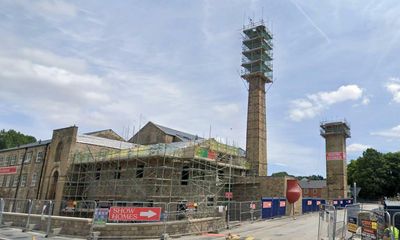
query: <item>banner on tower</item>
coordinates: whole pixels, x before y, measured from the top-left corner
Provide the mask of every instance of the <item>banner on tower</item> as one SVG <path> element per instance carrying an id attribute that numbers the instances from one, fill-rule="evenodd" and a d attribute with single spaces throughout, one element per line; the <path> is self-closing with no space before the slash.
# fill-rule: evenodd
<path id="1" fill-rule="evenodd" d="M 346 155 L 345 152 L 327 152 L 326 155 L 326 160 L 344 160 L 346 159 Z"/>

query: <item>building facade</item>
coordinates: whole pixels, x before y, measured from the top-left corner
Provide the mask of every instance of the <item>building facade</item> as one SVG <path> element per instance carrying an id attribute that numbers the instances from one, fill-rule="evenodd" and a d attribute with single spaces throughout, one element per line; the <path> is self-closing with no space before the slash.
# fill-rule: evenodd
<path id="1" fill-rule="evenodd" d="M 226 183 L 233 183 L 234 176 L 244 176 L 248 173 L 250 166 L 245 157 L 245 153 L 242 149 L 220 143 L 212 139 L 202 139 L 186 133 L 161 126 L 150 122 L 144 127 L 132 138 L 132 142 L 125 141 L 112 130 L 106 130 L 83 134 L 79 134 L 76 126 L 54 130 L 51 139 L 0 151 L 0 197 L 5 198 L 55 200 L 55 209 L 62 211 L 66 201 L 83 201 L 87 200 L 108 201 L 134 201 L 149 202 L 194 201 L 198 202 L 224 200 L 224 193 L 228 191 Z M 140 134 L 141 138 L 137 140 L 144 144 L 136 144 L 135 137 Z"/>
<path id="2" fill-rule="evenodd" d="M 308 198 L 306 197 L 313 198 L 320 198 L 325 199 L 327 196 L 327 191 L 326 180 L 314 180 L 302 179 L 299 183 L 300 186 L 302 190 L 302 194 L 303 198 Z"/>

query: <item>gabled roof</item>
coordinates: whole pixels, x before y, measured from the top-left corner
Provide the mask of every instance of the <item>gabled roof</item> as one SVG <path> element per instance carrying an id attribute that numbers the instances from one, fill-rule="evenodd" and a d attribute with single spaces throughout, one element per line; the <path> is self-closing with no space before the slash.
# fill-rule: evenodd
<path id="1" fill-rule="evenodd" d="M 93 131 L 95 132 L 84 133 L 84 135 L 96 136 L 99 137 L 106 138 L 114 140 L 124 141 L 124 140 L 121 136 L 111 129 L 103 129 L 105 130 Z"/>
<path id="2" fill-rule="evenodd" d="M 192 141 L 200 139 L 203 139 L 199 137 L 198 136 L 187 133 L 173 129 L 166 127 L 150 122 L 151 123 L 153 124 L 166 134 L 169 135 L 176 137 L 183 141 Z"/>
<path id="3" fill-rule="evenodd" d="M 303 180 L 299 181 L 299 184 L 302 189 L 325 188 L 326 186 L 326 180 L 305 180 L 301 179 Z"/>

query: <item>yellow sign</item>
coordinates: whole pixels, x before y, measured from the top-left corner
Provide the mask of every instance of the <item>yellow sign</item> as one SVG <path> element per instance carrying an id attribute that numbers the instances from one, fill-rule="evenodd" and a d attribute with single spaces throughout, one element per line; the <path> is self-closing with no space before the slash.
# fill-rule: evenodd
<path id="1" fill-rule="evenodd" d="M 357 224 L 352 223 L 348 223 L 347 226 L 349 232 L 356 233 L 358 227 Z"/>

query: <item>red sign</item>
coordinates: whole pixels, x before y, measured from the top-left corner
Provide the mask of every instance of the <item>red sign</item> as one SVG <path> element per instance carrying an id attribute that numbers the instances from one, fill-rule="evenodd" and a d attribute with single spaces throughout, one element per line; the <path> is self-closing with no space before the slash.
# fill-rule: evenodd
<path id="1" fill-rule="evenodd" d="M 17 168 L 16 166 L 13 166 L 9 167 L 0 167 L 0 175 L 12 174 L 16 174 L 17 172 Z"/>
<path id="2" fill-rule="evenodd" d="M 217 153 L 213 151 L 209 150 L 211 151 L 208 151 L 208 155 L 207 158 L 212 159 L 216 159 L 217 157 Z"/>
<path id="3" fill-rule="evenodd" d="M 280 207 L 285 207 L 286 205 L 286 201 L 280 201 Z"/>
<path id="4" fill-rule="evenodd" d="M 312 201 L 308 200 L 307 203 L 308 206 L 312 205 Z"/>
<path id="5" fill-rule="evenodd" d="M 108 217 L 110 221 L 160 221 L 161 212 L 161 208 L 157 207 L 111 207 L 109 211 L 109 213 Z"/>
<path id="6" fill-rule="evenodd" d="M 317 201 L 316 204 L 319 205 L 321 204 L 321 201 Z"/>
<path id="7" fill-rule="evenodd" d="M 346 154 L 343 152 L 327 152 L 326 155 L 326 160 L 345 160 L 346 158 Z"/>
<path id="8" fill-rule="evenodd" d="M 268 201 L 264 201 L 266 202 L 263 202 L 263 208 L 271 208 L 272 206 L 272 202 Z"/>
<path id="9" fill-rule="evenodd" d="M 252 203 L 250 203 L 250 209 L 254 209 L 252 210 L 256 209 L 256 204 Z"/>
<path id="10" fill-rule="evenodd" d="M 233 197 L 233 193 L 231 192 L 225 192 L 225 198 L 230 199 L 234 198 Z"/>

